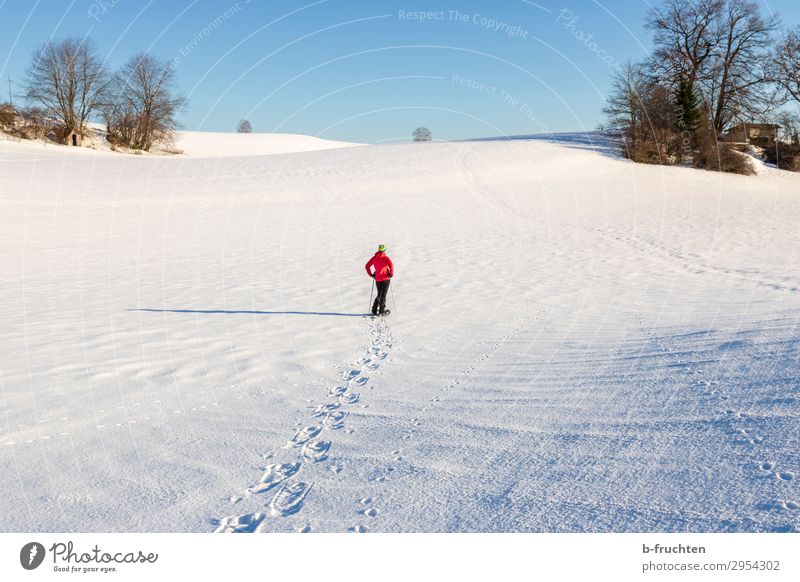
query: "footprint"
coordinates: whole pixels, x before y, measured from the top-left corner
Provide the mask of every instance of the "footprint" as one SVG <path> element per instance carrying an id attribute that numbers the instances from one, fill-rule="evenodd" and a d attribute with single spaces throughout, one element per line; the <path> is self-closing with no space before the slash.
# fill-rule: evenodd
<path id="1" fill-rule="evenodd" d="M 266 517 L 266 513 L 253 513 L 239 516 L 225 518 L 214 531 L 214 533 L 253 533 L 259 525 Z"/>
<path id="2" fill-rule="evenodd" d="M 331 441 L 308 441 L 303 447 L 301 451 L 303 458 L 311 462 L 317 462 L 324 461 L 328 456 L 328 452 L 331 445 Z"/>
<path id="3" fill-rule="evenodd" d="M 339 400 L 341 404 L 354 404 L 358 402 L 360 398 L 360 394 L 355 392 L 349 392 L 339 396 Z"/>
<path id="4" fill-rule="evenodd" d="M 299 532 L 300 533 L 309 533 L 313 530 L 312 529 L 310 525 L 306 525 L 300 529 Z"/>
<path id="5" fill-rule="evenodd" d="M 364 526 L 359 524 L 360 525 L 353 526 L 349 528 L 348 527 L 348 531 L 358 533 L 366 533 L 368 529 Z"/>
<path id="6" fill-rule="evenodd" d="M 345 393 L 347 391 L 347 387 L 345 386 L 339 386 L 335 387 L 329 388 L 328 392 L 328 396 L 331 397 L 338 397 Z"/>
<path id="7" fill-rule="evenodd" d="M 774 468 L 774 464 L 770 462 L 764 462 L 759 465 L 759 469 L 766 471 L 770 471 Z"/>
<path id="8" fill-rule="evenodd" d="M 756 508 L 763 511 L 772 512 L 780 512 L 786 510 L 787 506 L 785 502 L 780 500 L 776 501 L 767 501 L 756 504 Z"/>
<path id="9" fill-rule="evenodd" d="M 794 476 L 793 473 L 789 472 L 781 472 L 777 474 L 777 478 L 780 480 L 784 481 L 788 481 L 792 480 Z"/>
<path id="10" fill-rule="evenodd" d="M 386 482 L 386 473 L 385 469 L 379 467 L 373 470 L 368 477 L 368 481 Z"/>
<path id="11" fill-rule="evenodd" d="M 359 502 L 363 505 L 368 505 L 372 503 L 373 502 L 373 498 L 371 497 L 366 497 L 359 500 Z"/>
<path id="12" fill-rule="evenodd" d="M 312 413 L 312 417 L 319 417 L 324 416 L 329 413 L 329 412 L 338 408 L 341 405 L 337 403 L 329 403 L 325 404 L 321 404 L 316 407 Z"/>
<path id="13" fill-rule="evenodd" d="M 323 427 L 319 425 L 313 425 L 315 426 L 306 427 L 299 429 L 291 439 L 288 445 L 289 447 L 301 445 L 317 436 L 321 431 Z"/>
<path id="14" fill-rule="evenodd" d="M 260 494 L 266 492 L 295 474 L 301 469 L 301 462 L 290 462 L 292 463 L 275 464 L 267 466 L 259 484 L 249 488 L 247 491 L 254 494 Z"/>
<path id="15" fill-rule="evenodd" d="M 361 370 L 352 369 L 343 374 L 343 379 L 346 381 L 353 380 L 351 379 L 355 378 L 361 374 Z"/>
<path id="16" fill-rule="evenodd" d="M 276 494 L 270 503 L 270 511 L 273 516 L 287 516 L 297 513 L 302 507 L 305 498 L 313 486 L 305 482 L 285 483 Z"/>
<path id="17" fill-rule="evenodd" d="M 368 382 L 369 378 L 363 376 L 355 380 L 354 384 L 361 386 L 365 385 Z"/>
<path id="18" fill-rule="evenodd" d="M 344 427 L 344 422 L 350 412 L 344 411 L 334 411 L 329 413 L 328 413 L 323 422 L 324 426 L 328 428 L 333 430 L 340 429 Z"/>
<path id="19" fill-rule="evenodd" d="M 231 496 L 229 499 L 229 504 L 234 505 L 242 501 L 243 497 L 241 496 Z"/>
<path id="20" fill-rule="evenodd" d="M 379 511 L 377 508 L 371 507 L 366 509 L 362 512 L 365 516 L 370 517 L 375 517 L 378 515 Z"/>
<path id="21" fill-rule="evenodd" d="M 339 474 L 343 469 L 344 468 L 340 465 L 332 465 L 330 468 L 331 471 L 335 474 Z"/>
<path id="22" fill-rule="evenodd" d="M 800 509 L 800 505 L 796 502 L 791 501 L 787 501 L 785 504 L 786 508 L 790 510 L 796 510 Z"/>

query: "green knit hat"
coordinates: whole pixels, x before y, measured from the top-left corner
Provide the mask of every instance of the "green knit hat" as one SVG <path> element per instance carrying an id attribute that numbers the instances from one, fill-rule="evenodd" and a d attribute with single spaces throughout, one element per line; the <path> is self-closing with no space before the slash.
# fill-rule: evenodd
<path id="1" fill-rule="evenodd" d="M 378 252 L 385 252 L 386 250 L 386 246 L 383 244 L 379 244 L 378 248 Z"/>

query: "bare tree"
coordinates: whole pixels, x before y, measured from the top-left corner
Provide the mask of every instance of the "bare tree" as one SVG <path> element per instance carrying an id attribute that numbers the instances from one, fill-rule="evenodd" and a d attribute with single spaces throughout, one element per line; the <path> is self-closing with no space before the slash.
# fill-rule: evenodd
<path id="1" fill-rule="evenodd" d="M 800 145 L 800 116 L 796 113 L 788 111 L 782 111 L 776 116 L 775 120 L 780 126 L 780 130 L 779 141 L 787 144 L 796 145 Z"/>
<path id="2" fill-rule="evenodd" d="M 662 83 L 668 83 L 674 88 L 682 84 L 700 98 L 715 131 L 721 133 L 740 117 L 752 118 L 770 104 L 768 65 L 773 33 L 779 28 L 777 18 L 766 19 L 762 16 L 758 4 L 752 0 L 667 0 L 661 7 L 651 9 L 648 15 L 647 26 L 655 31 L 655 56 L 652 62 L 652 71 Z"/>
<path id="3" fill-rule="evenodd" d="M 71 135 L 85 135 L 86 125 L 91 115 L 101 107 L 108 88 L 109 78 L 101 59 L 97 55 L 91 39 L 68 38 L 61 40 L 51 40 L 35 51 L 27 73 L 27 81 L 25 85 L 25 96 L 28 101 L 41 107 L 58 120 L 61 126 L 61 138 L 66 139 Z"/>
<path id="4" fill-rule="evenodd" d="M 160 60 L 145 53 L 132 56 L 116 75 L 114 83 L 114 99 L 106 111 L 109 139 L 127 147 L 147 151 L 156 143 L 168 144 L 172 141 L 177 124 L 176 117 L 186 103 L 185 98 L 174 93 L 175 72 L 171 62 Z"/>
<path id="5" fill-rule="evenodd" d="M 623 131 L 629 141 L 635 145 L 641 133 L 642 115 L 642 101 L 648 82 L 643 65 L 629 61 L 612 76 L 610 92 L 603 110 L 609 127 Z"/>
<path id="6" fill-rule="evenodd" d="M 252 133 L 253 129 L 251 124 L 247 119 L 242 119 L 237 126 L 237 133 Z"/>
<path id="7" fill-rule="evenodd" d="M 688 82 L 691 89 L 702 74 L 707 61 L 720 41 L 719 32 L 715 24 L 719 19 L 724 5 L 724 0 L 666 0 L 661 6 L 650 9 L 645 25 L 654 31 L 654 42 L 655 46 L 653 68 L 660 73 L 660 77 L 676 84 L 681 80 Z"/>
<path id="8" fill-rule="evenodd" d="M 646 24 L 654 33 L 654 55 L 644 68 L 624 68 L 612 80 L 612 94 L 605 111 L 609 119 L 624 120 L 628 130 L 624 153 L 636 161 L 689 164 L 695 167 L 731 172 L 748 173 L 752 171 L 746 159 L 728 144 L 719 142 L 718 136 L 738 118 L 757 119 L 761 116 L 774 116 L 775 108 L 774 90 L 768 72 L 769 52 L 773 34 L 778 25 L 777 20 L 762 17 L 757 3 L 752 0 L 665 0 L 648 12 Z"/>
<path id="9" fill-rule="evenodd" d="M 45 142 L 52 141 L 57 138 L 64 127 L 53 121 L 52 117 L 44 109 L 37 107 L 29 107 L 18 112 L 21 119 L 19 134 L 23 139 L 40 139 Z"/>
<path id="10" fill-rule="evenodd" d="M 17 114 L 11 103 L 0 103 L 0 131 L 4 132 L 11 133 L 15 127 Z"/>
<path id="11" fill-rule="evenodd" d="M 415 142 L 427 142 L 432 140 L 432 136 L 430 130 L 425 127 L 417 127 L 412 134 L 412 137 Z"/>
<path id="12" fill-rule="evenodd" d="M 624 137 L 622 152 L 624 156 L 637 161 L 651 163 L 669 163 L 677 150 L 679 136 L 676 131 L 675 105 L 672 101 L 669 89 L 649 76 L 644 65 L 629 62 L 613 75 L 611 92 L 604 108 L 608 126 L 620 130 Z"/>
<path id="13" fill-rule="evenodd" d="M 764 19 L 760 13 L 759 6 L 751 0 L 727 0 L 715 24 L 716 36 L 719 40 L 708 62 L 708 72 L 703 75 L 707 102 L 713 126 L 717 133 L 722 133 L 734 119 L 743 114 L 750 118 L 763 110 L 766 102 L 759 90 L 768 82 L 767 65 L 773 42 L 772 37 L 779 25 L 776 19 Z"/>
<path id="14" fill-rule="evenodd" d="M 785 93 L 786 101 L 793 100 L 800 103 L 800 26 L 788 32 L 784 40 L 778 43 L 777 51 L 777 55 L 774 62 L 774 78 L 776 83 Z"/>

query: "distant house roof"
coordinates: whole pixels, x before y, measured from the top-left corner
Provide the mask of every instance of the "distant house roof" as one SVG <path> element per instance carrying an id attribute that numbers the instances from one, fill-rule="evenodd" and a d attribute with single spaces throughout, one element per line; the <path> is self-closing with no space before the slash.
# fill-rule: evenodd
<path id="1" fill-rule="evenodd" d="M 730 128 L 724 136 L 724 139 L 729 142 L 745 144 L 771 144 L 777 141 L 780 125 L 769 123 L 754 123 L 742 122 Z"/>
<path id="2" fill-rule="evenodd" d="M 776 124 L 752 123 L 746 122 L 742 122 L 732 127 L 731 129 L 735 129 L 744 127 L 756 129 L 777 129 L 781 127 L 780 125 Z"/>

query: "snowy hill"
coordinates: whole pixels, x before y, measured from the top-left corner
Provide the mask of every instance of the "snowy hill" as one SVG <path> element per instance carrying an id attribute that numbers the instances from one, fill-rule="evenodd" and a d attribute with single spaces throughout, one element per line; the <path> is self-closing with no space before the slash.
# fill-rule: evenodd
<path id="1" fill-rule="evenodd" d="M 358 146 L 363 144 L 321 139 L 314 136 L 272 133 L 254 133 L 246 134 L 215 132 L 187 131 L 177 131 L 173 149 L 189 157 L 235 157 L 283 154 L 323 150 Z M 133 153 L 114 152 L 106 140 L 105 126 L 96 123 L 90 125 L 93 133 L 92 138 L 87 140 L 87 147 L 67 147 L 56 144 L 45 144 L 37 140 L 19 140 L 0 132 L 0 156 L 5 152 L 12 154 L 26 150 L 30 152 L 51 155 L 93 155 L 102 154 L 125 155 L 136 155 Z M 166 155 L 155 149 L 146 155 Z"/>
<path id="2" fill-rule="evenodd" d="M 304 152 L 356 146 L 362 144 L 321 139 L 313 136 L 289 134 L 257 133 L 242 134 L 192 131 L 178 131 L 175 146 L 186 155 L 192 157 L 227 157 L 274 154 Z"/>
<path id="3" fill-rule="evenodd" d="M 0 177 L 4 324 L 0 334 L 0 451 L 2 531 L 796 531 L 800 530 L 799 440 L 800 177 L 774 170 L 752 178 L 635 164 L 614 158 L 610 150 L 556 138 L 371 146 L 287 154 L 217 158 L 167 157 L 66 155 L 63 148 L 30 149 L 0 144 Z M 389 319 L 364 319 L 372 284 L 362 268 L 378 243 L 386 243 L 396 267 Z"/>

